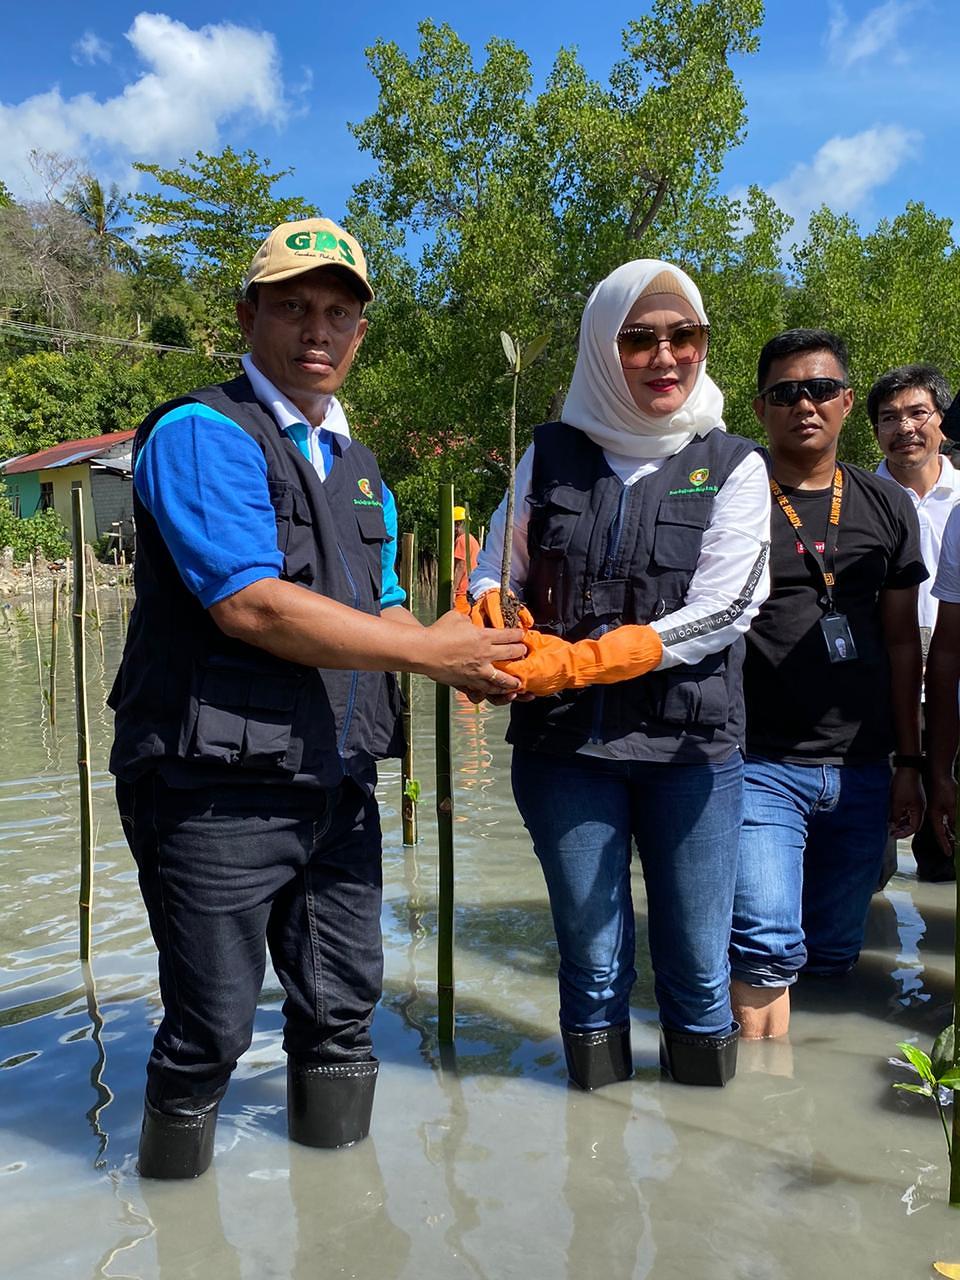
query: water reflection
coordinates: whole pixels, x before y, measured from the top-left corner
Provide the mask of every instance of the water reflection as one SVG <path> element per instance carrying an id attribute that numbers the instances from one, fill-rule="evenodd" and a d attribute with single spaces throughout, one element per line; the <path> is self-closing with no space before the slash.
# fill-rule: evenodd
<path id="1" fill-rule="evenodd" d="M 104 1157 L 109 1141 L 108 1133 L 102 1127 L 101 1116 L 113 1100 L 113 1093 L 103 1079 L 107 1061 L 103 1037 L 104 1020 L 99 1008 L 95 976 L 91 965 L 82 962 L 81 971 L 83 976 L 87 1010 L 90 1021 L 90 1035 L 96 1047 L 96 1059 L 90 1069 L 90 1080 L 96 1099 L 85 1115 L 98 1141 L 98 1147 L 95 1163 L 96 1168 L 104 1168 L 106 1164 Z"/>

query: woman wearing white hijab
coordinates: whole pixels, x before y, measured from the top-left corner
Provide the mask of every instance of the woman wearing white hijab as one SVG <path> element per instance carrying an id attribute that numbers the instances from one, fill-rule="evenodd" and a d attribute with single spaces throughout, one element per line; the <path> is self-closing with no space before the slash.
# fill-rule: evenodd
<path id="1" fill-rule="evenodd" d="M 769 491 L 765 468 L 752 444 L 725 432 L 722 395 L 705 371 L 709 327 L 698 289 L 683 271 L 663 261 L 643 260 L 622 265 L 596 287 L 584 310 L 576 368 L 560 422 L 539 425 L 517 472 L 517 519 L 512 542 L 512 584 L 543 634 L 585 644 L 545 642 L 545 650 L 510 666 L 529 692 L 510 711 L 514 794 L 544 871 L 560 950 L 560 1022 L 569 1076 L 581 1088 L 592 1089 L 631 1076 L 629 997 L 636 975 L 630 864 L 635 840 L 646 881 L 649 939 L 661 1025 L 661 1062 L 675 1081 L 721 1085 L 735 1072 L 738 1029 L 729 1004 L 727 956 L 741 812 L 743 707 L 740 680 L 743 636 L 768 591 Z M 494 615 L 506 503 L 496 513 L 470 585 L 477 611 Z"/>

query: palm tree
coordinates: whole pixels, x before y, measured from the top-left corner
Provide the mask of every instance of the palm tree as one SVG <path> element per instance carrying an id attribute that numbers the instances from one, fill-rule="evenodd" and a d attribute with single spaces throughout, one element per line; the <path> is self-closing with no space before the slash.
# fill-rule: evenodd
<path id="1" fill-rule="evenodd" d="M 126 210 L 118 188 L 114 183 L 106 192 L 98 179 L 90 174 L 82 174 L 72 187 L 67 198 L 67 207 L 84 223 L 95 238 L 103 263 L 121 269 L 132 269 L 138 264 L 139 255 L 123 237 L 131 233 L 132 227 L 115 225 Z"/>

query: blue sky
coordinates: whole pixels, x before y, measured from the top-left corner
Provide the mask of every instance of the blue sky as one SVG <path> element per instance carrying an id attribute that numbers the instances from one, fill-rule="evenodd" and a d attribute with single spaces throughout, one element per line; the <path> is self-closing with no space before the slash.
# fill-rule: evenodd
<path id="1" fill-rule="evenodd" d="M 491 36 L 509 37 L 529 54 L 540 85 L 560 45 L 575 45 L 589 73 L 602 81 L 620 53 L 620 29 L 646 6 L 599 6 L 560 0 L 460 5 L 438 0 L 268 6 L 160 2 L 156 11 L 114 0 L 90 5 L 48 0 L 39 19 L 36 5 L 4 4 L 4 40 L 0 49 L 0 176 L 17 195 L 28 195 L 35 180 L 25 160 L 31 146 L 68 154 L 105 180 L 130 181 L 133 160 L 170 164 L 198 150 L 248 147 L 297 172 L 287 185 L 338 218 L 354 183 L 371 171 L 369 158 L 358 151 L 347 127 L 376 108 L 376 86 L 363 52 L 378 36 L 395 40 L 411 55 L 417 47 L 416 24 L 423 16 L 447 22 L 481 54 Z M 822 200 L 854 215 L 866 228 L 900 211 L 908 199 L 922 199 L 940 215 L 960 220 L 960 168 L 957 164 L 956 122 L 960 116 L 960 7 L 955 0 L 804 0 L 768 0 L 759 53 L 736 65 L 748 102 L 748 138 L 729 155 L 720 189 L 737 194 L 752 182 L 769 190 L 801 222 Z"/>

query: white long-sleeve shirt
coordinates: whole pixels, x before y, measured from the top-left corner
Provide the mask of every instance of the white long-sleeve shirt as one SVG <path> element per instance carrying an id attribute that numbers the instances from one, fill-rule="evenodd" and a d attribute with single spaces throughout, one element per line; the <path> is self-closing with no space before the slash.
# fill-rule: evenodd
<path id="1" fill-rule="evenodd" d="M 745 457 L 734 469 L 716 495 L 684 606 L 651 622 L 665 645 L 658 669 L 696 662 L 729 646 L 747 630 L 769 592 L 770 487 L 763 457 L 756 450 Z M 518 464 L 516 475 L 516 498 L 511 560 L 511 587 L 522 601 L 529 568 L 527 538 L 533 471 L 533 445 L 529 447 Z M 504 536 L 506 496 L 492 517 L 486 541 L 469 582 L 474 597 L 499 586 Z M 605 459 L 624 485 L 629 486 L 658 470 L 667 459 L 638 460 L 604 450 Z"/>

